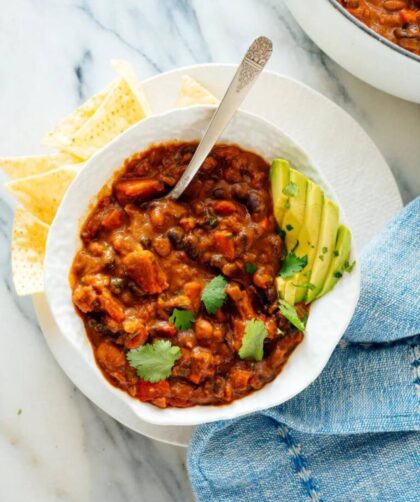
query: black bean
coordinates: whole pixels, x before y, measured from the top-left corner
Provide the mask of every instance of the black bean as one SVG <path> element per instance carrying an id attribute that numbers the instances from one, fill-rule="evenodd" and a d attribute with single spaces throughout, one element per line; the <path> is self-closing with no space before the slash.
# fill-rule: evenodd
<path id="1" fill-rule="evenodd" d="M 249 190 L 249 186 L 247 184 L 243 183 L 235 183 L 232 187 L 232 193 L 234 197 L 240 201 L 245 201 L 248 197 Z"/>
<path id="2" fill-rule="evenodd" d="M 195 259 L 197 258 L 199 253 L 198 250 L 198 240 L 196 236 L 192 235 L 188 235 L 188 236 L 184 238 L 182 242 L 182 246 L 184 250 L 191 259 Z"/>
<path id="3" fill-rule="evenodd" d="M 212 192 L 214 198 L 219 199 L 225 199 L 227 196 L 226 190 L 224 188 L 220 187 L 215 187 Z"/>
<path id="4" fill-rule="evenodd" d="M 174 248 L 179 249 L 182 247 L 182 242 L 184 235 L 184 230 L 180 227 L 174 227 L 167 231 L 167 236 L 174 247 Z"/>
<path id="5" fill-rule="evenodd" d="M 263 212 L 265 204 L 264 203 L 263 199 L 258 193 L 254 191 L 250 191 L 247 198 L 246 203 L 246 205 L 250 213 L 259 213 Z"/>
<path id="6" fill-rule="evenodd" d="M 139 239 L 140 244 L 141 244 L 144 249 L 150 249 L 152 243 L 151 240 L 148 236 L 144 235 L 142 235 Z"/>

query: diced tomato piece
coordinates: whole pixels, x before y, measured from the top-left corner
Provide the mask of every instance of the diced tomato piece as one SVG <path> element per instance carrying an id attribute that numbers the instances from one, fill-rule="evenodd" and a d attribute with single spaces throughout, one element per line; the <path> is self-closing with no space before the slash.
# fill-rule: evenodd
<path id="1" fill-rule="evenodd" d="M 107 230 L 113 230 L 120 227 L 123 224 L 124 220 L 124 214 L 121 208 L 113 208 L 105 215 L 103 220 L 102 222 L 102 226 Z"/>
<path id="2" fill-rule="evenodd" d="M 131 338 L 127 338 L 124 343 L 125 347 L 129 349 L 135 349 L 143 345 L 146 341 L 148 337 L 148 333 L 145 331 L 142 332 L 137 334 Z"/>
<path id="3" fill-rule="evenodd" d="M 138 250 L 130 253 L 122 260 L 123 264 L 126 269 L 127 273 L 146 293 L 153 294 L 159 293 L 166 289 L 168 286 L 166 275 L 160 266 L 156 258 L 152 252 L 147 250 Z"/>
<path id="4" fill-rule="evenodd" d="M 233 214 L 237 211 L 237 207 L 236 206 L 233 202 L 226 200 L 221 200 L 214 205 L 214 212 L 218 215 L 224 216 L 228 216 Z"/>
<path id="5" fill-rule="evenodd" d="M 252 374 L 250 371 L 241 369 L 236 367 L 230 374 L 230 380 L 233 388 L 239 391 L 244 391 L 248 388 L 248 384 Z"/>
<path id="6" fill-rule="evenodd" d="M 166 398 L 170 396 L 170 386 L 168 381 L 164 380 L 154 383 L 148 382 L 143 380 L 139 380 L 137 384 L 137 396 L 141 401 L 146 402 L 154 400 L 161 398 Z"/>
<path id="7" fill-rule="evenodd" d="M 135 199 L 141 201 L 150 199 L 164 192 L 164 184 L 158 180 L 152 179 L 126 179 L 118 182 L 113 186 L 118 200 L 126 201 L 130 199 Z"/>
<path id="8" fill-rule="evenodd" d="M 417 11 L 410 9 L 401 9 L 400 11 L 400 15 L 403 22 L 404 23 L 409 23 L 416 24 L 418 21 L 417 17 L 418 11 Z"/>
<path id="9" fill-rule="evenodd" d="M 99 301 L 102 307 L 111 318 L 118 322 L 122 322 L 125 317 L 124 309 L 121 303 L 116 299 L 112 295 L 108 290 L 104 290 L 99 297 Z"/>
<path id="10" fill-rule="evenodd" d="M 227 231 L 223 230 L 221 231 L 216 231 L 214 234 L 215 245 L 217 250 L 224 255 L 227 259 L 234 259 L 235 255 L 235 249 L 233 239 L 233 235 Z"/>

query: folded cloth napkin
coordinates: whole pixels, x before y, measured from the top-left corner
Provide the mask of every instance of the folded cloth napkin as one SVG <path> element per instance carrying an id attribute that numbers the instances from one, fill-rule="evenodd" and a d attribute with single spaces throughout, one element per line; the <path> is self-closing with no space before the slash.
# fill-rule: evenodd
<path id="1" fill-rule="evenodd" d="M 199 501 L 247 502 L 284 501 L 352 501 L 410 502 L 420 500 L 420 436 L 417 432 L 420 428 L 420 335 L 420 293 L 420 198 L 416 198 L 363 250 L 361 261 L 362 284 L 360 301 L 350 325 L 320 377 L 302 393 L 282 405 L 238 419 L 207 424 L 197 428 L 188 451 L 188 468 L 194 491 Z"/>

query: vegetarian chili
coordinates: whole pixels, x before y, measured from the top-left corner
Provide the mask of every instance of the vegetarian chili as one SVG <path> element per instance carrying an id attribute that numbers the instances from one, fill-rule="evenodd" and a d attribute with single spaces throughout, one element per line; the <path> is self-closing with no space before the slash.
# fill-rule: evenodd
<path id="1" fill-rule="evenodd" d="M 73 301 L 84 322 L 98 365 L 109 382 L 139 399 L 163 408 L 228 403 L 260 388 L 275 378 L 304 335 L 280 313 L 275 281 L 283 254 L 283 240 L 277 232 L 273 213 L 268 164 L 260 156 L 232 145 L 219 145 L 214 148 L 181 198 L 177 200 L 161 198 L 174 186 L 192 157 L 198 143 L 175 142 L 155 146 L 130 158 L 113 180 L 112 187 L 104 190 L 81 228 L 82 247 L 75 257 L 71 273 Z M 301 319 L 308 308 L 298 304 L 297 311 Z"/>
<path id="2" fill-rule="evenodd" d="M 420 56 L 420 0 L 336 0 L 349 12 L 369 27 L 392 42 Z"/>

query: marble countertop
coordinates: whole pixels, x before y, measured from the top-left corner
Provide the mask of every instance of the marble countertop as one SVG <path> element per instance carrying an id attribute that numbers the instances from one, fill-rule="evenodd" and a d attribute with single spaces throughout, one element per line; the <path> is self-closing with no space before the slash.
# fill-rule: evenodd
<path id="1" fill-rule="evenodd" d="M 269 67 L 298 79 L 321 92 L 348 111 L 365 129 L 381 150 L 396 177 L 404 202 L 408 202 L 420 192 L 420 106 L 391 97 L 359 81 L 330 60 L 304 35 L 280 0 L 119 0 L 16 0 L 3 3 L 0 23 L 0 155 L 32 154 L 40 151 L 39 140 L 56 121 L 113 78 L 109 59 L 122 58 L 131 60 L 142 79 L 179 66 L 208 62 L 237 62 L 252 38 L 263 33 L 273 39 L 276 50 Z M 11 281 L 9 242 L 14 204 L 10 197 L 0 189 L 0 500 L 10 502 L 53 502 L 57 501 L 100 502 L 193 500 L 185 467 L 185 453 L 183 449 L 162 444 L 133 433 L 107 416 L 84 397 L 65 376 L 49 352 L 36 321 L 30 298 L 16 298 Z"/>

